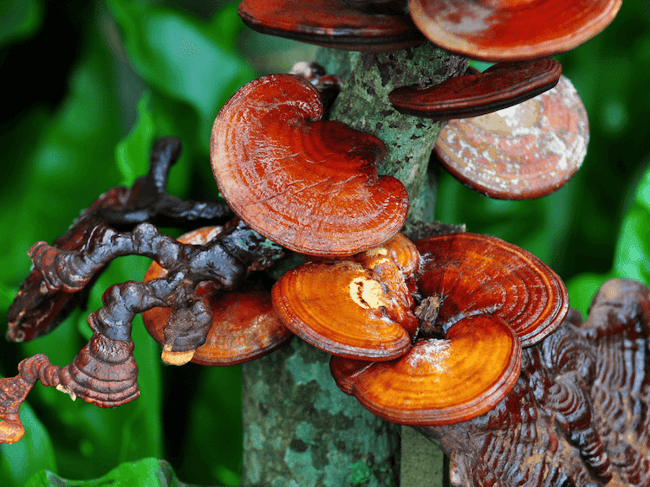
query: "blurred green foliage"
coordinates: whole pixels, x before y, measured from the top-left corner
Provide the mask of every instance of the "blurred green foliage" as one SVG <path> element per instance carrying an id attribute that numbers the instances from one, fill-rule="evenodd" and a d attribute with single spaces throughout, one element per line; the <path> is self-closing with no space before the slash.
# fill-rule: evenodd
<path id="1" fill-rule="evenodd" d="M 147 171 L 150 145 L 161 135 L 181 136 L 184 156 L 171 172 L 170 189 L 174 195 L 198 198 L 218 196 L 208 163 L 209 128 L 218 109 L 237 88 L 255 76 L 305 58 L 302 45 L 248 33 L 236 14 L 236 3 L 218 2 L 208 8 L 204 2 L 148 2 L 123 0 L 59 2 L 0 0 L 0 44 L 6 99 L 1 115 L 4 177 L 0 181 L 0 223 L 6 230 L 0 240 L 0 313 L 4 314 L 31 265 L 25 253 L 36 240 L 53 241 L 96 196 L 113 185 L 128 184 Z M 650 279 L 650 187 L 648 122 L 650 63 L 650 3 L 646 1 L 625 2 L 618 17 L 606 31 L 574 51 L 558 56 L 590 113 L 591 141 L 583 168 L 567 186 L 550 197 L 528 202 L 495 202 L 469 190 L 444 173 L 440 177 L 437 218 L 448 223 L 466 223 L 470 231 L 493 234 L 528 249 L 557 270 L 568 283 L 572 304 L 585 313 L 591 294 L 610 275 Z M 28 434 L 20 444 L 0 446 L 0 478 L 4 487 L 23 487 L 31 476 L 46 468 L 27 485 L 45 485 L 57 475 L 75 480 L 100 478 L 119 465 L 150 457 L 169 460 L 182 481 L 199 484 L 237 485 L 241 461 L 240 368 L 162 367 L 159 349 L 137 320 L 134 329 L 141 395 L 137 401 L 114 410 L 102 410 L 37 385 L 20 412 Z M 49 336 L 26 344 L 0 343 L 0 374 L 15 375 L 17 363 L 26 356 L 43 351 L 59 366 L 70 362 L 89 337 L 85 311 L 78 311 Z M 127 258 L 114 262 L 96 285 L 88 310 L 99 308 L 101 293 L 114 283 L 141 278 L 148 264 L 145 258 Z M 137 468 L 161 468 L 156 461 L 146 461 Z"/>

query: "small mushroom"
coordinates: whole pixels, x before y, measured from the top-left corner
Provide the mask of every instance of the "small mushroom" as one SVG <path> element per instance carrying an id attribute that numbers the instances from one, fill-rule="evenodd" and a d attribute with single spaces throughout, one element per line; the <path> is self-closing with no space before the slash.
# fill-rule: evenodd
<path id="1" fill-rule="evenodd" d="M 440 120 L 475 117 L 512 106 L 534 97 L 552 88 L 557 84 L 562 72 L 561 64 L 550 57 L 527 61 L 505 62 L 495 64 L 482 73 L 471 71 L 467 74 L 449 79 L 439 84 L 424 88 L 414 85 L 397 88 L 388 95 L 393 106 L 402 113 Z"/>
<path id="2" fill-rule="evenodd" d="M 443 2 L 432 0 L 409 0 L 409 11 L 417 27 L 435 44 L 447 50 L 485 61 L 498 61 L 532 59 L 567 51 L 587 41 L 599 33 L 613 20 L 621 6 L 623 0 L 447 0 Z"/>
<path id="3" fill-rule="evenodd" d="M 253 360 L 269 353 L 286 343 L 293 335 L 279 319 L 273 309 L 270 292 L 255 289 L 244 292 L 224 292 L 221 287 L 210 281 L 205 281 L 197 286 L 197 295 L 209 298 L 212 315 L 212 323 L 207 333 L 205 343 L 194 350 L 187 352 L 174 352 L 169 349 L 163 349 L 162 358 L 164 362 L 175 365 L 181 365 L 189 361 L 203 365 L 224 366 L 237 364 Z M 172 311 L 168 308 L 156 307 L 142 313 L 143 320 L 148 331 L 159 344 L 165 345 L 165 329 L 168 324 Z M 201 245 L 211 240 L 221 231 L 220 227 L 205 227 L 185 234 L 177 239 L 182 243 Z M 167 272 L 154 261 L 143 279 L 147 281 L 166 276 Z"/>
<path id="4" fill-rule="evenodd" d="M 330 359 L 330 370 L 337 384 L 343 391 L 356 397 L 361 404 L 377 416 L 397 424 L 417 426 L 450 424 L 471 419 L 486 412 L 498 404 L 513 386 L 520 374 L 522 350 L 520 343 L 513 331 L 502 319 L 494 316 L 472 316 L 463 318 L 452 325 L 444 339 L 428 339 L 418 340 L 407 354 L 393 361 L 368 363 L 335 356 Z"/>
<path id="5" fill-rule="evenodd" d="M 376 164 L 385 155 L 385 147 L 379 138 L 352 129 L 341 122 L 322 121 L 323 107 L 318 90 L 302 78 L 294 75 L 269 75 L 250 82 L 231 97 L 218 114 L 213 126 L 210 150 L 213 172 L 221 193 L 235 213 L 254 230 L 286 248 L 303 254 L 322 255 L 351 255 L 380 244 L 398 232 L 403 225 L 408 211 L 408 196 L 402 182 L 390 176 L 377 177 Z"/>
<path id="6" fill-rule="evenodd" d="M 290 330 L 315 347 L 333 354 L 361 360 L 390 360 L 405 354 L 411 348 L 411 337 L 403 324 L 414 332 L 417 327 L 417 320 L 410 310 L 392 296 L 388 287 L 378 280 L 373 271 L 356 262 L 346 260 L 326 263 L 309 262 L 284 274 L 274 286 L 272 291 L 273 305 L 280 318 Z"/>
<path id="7" fill-rule="evenodd" d="M 244 0 L 239 6 L 238 13 L 246 25 L 259 32 L 332 48 L 355 51 L 378 52 L 402 49 L 423 43 L 424 39 L 406 12 L 406 2 L 402 0 L 284 0 L 278 1 L 256 0 Z"/>
<path id="8" fill-rule="evenodd" d="M 589 137 L 589 125 L 586 111 L 575 89 L 567 78 L 562 76 L 556 87 L 518 105 L 475 118 L 452 120 L 441 132 L 436 142 L 435 152 L 443 166 L 456 178 L 469 187 L 492 198 L 513 200 L 532 199 L 551 194 L 563 186 L 579 169 L 586 154 Z"/>
<path id="9" fill-rule="evenodd" d="M 437 236 L 415 242 L 425 262 L 416 284 L 422 296 L 440 296 L 443 301 L 438 313 L 437 322 L 446 331 L 459 321 L 469 316 L 483 315 L 498 316 L 513 329 L 524 347 L 536 344 L 559 327 L 568 311 L 568 297 L 566 289 L 560 278 L 538 258 L 523 249 L 495 237 L 464 232 Z"/>

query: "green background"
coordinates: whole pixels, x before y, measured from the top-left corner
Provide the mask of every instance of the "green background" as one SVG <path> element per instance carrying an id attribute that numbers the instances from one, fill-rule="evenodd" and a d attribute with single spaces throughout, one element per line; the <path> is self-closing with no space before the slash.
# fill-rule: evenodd
<path id="1" fill-rule="evenodd" d="M 183 140 L 183 157 L 171 172 L 170 191 L 182 197 L 205 198 L 218 196 L 208 163 L 209 128 L 222 103 L 239 87 L 260 74 L 288 71 L 295 61 L 312 59 L 314 47 L 251 33 L 239 21 L 234 3 L 178 2 L 0 0 L 0 53 L 4 97 L 1 115 L 2 176 L 0 184 L 0 314 L 4 314 L 31 265 L 25 252 L 37 240 L 51 241 L 65 230 L 77 214 L 102 192 L 114 185 L 128 184 L 147 171 L 150 144 L 160 135 L 179 135 Z M 493 201 L 466 188 L 442 172 L 436 218 L 448 223 L 466 223 L 469 231 L 496 235 L 531 251 L 556 270 L 569 286 L 572 305 L 585 312 L 593 292 L 608 275 L 630 276 L 650 282 L 650 170 L 650 115 L 650 1 L 628 1 L 607 31 L 572 52 L 557 56 L 582 98 L 590 116 L 591 140 L 582 169 L 565 187 L 550 197 L 528 202 Z M 19 444 L 0 446 L 0 478 L 4 487 L 23 486 L 43 468 L 69 479 L 98 479 L 125 461 L 116 478 L 146 477 L 162 468 L 173 482 L 170 466 L 151 460 L 130 464 L 146 457 L 166 459 L 184 483 L 237 485 L 240 466 L 239 368 L 162 367 L 159 348 L 145 332 L 138 317 L 133 327 L 142 396 L 135 402 L 114 410 L 103 410 L 37 385 L 20 411 L 28 434 Z M 79 311 L 48 336 L 27 344 L 0 343 L 0 374 L 13 376 L 21 358 L 44 351 L 56 365 L 68 364 L 90 336 L 85 313 Z M 123 258 L 113 263 L 94 288 L 89 310 L 99 308 L 101 294 L 110 284 L 141 278 L 149 263 L 144 258 Z M 28 485 L 50 485 L 52 474 L 39 473 Z"/>

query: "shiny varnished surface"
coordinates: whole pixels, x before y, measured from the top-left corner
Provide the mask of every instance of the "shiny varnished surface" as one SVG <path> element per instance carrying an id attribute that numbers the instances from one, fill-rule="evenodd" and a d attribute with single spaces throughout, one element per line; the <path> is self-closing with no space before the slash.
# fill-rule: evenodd
<path id="1" fill-rule="evenodd" d="M 287 327 L 307 342 L 330 353 L 355 359 L 374 360 L 390 360 L 405 354 L 411 346 L 411 337 L 401 324 L 405 315 L 412 315 L 411 311 L 390 295 L 386 286 L 376 278 L 372 271 L 353 261 L 339 261 L 334 263 L 307 263 L 284 274 L 274 286 L 272 292 L 274 308 Z"/>
<path id="2" fill-rule="evenodd" d="M 420 432 L 438 441 L 452 461 L 451 477 L 454 486 L 546 487 L 559 486 L 587 487 L 605 485 L 609 487 L 644 487 L 650 485 L 650 460 L 648 446 L 650 442 L 650 390 L 648 346 L 650 323 L 650 288 L 632 280 L 614 279 L 604 284 L 594 298 L 587 320 L 583 323 L 579 313 L 571 311 L 561 328 L 538 344 L 524 350 L 522 373 L 514 388 L 493 410 L 472 420 L 454 425 L 417 428 Z"/>
<path id="3" fill-rule="evenodd" d="M 489 114 L 473 118 L 452 120 L 441 132 L 436 142 L 435 151 L 441 163 L 455 177 L 469 187 L 490 197 L 501 199 L 530 199 L 548 195 L 562 187 L 579 169 L 586 154 L 589 137 L 589 124 L 586 111 L 576 91 L 568 79 L 562 77 L 556 87 L 520 104 Z"/>
<path id="4" fill-rule="evenodd" d="M 613 20 L 622 4 L 622 0 L 431 0 L 409 0 L 409 10 L 416 25 L 432 42 L 450 51 L 462 54 L 475 59 L 494 61 L 532 59 L 567 51 L 583 43 L 600 32 Z"/>
<path id="5" fill-rule="evenodd" d="M 230 99 L 218 114 L 213 126 L 211 142 L 211 159 L 214 174 L 221 193 L 235 212 L 255 230 L 285 247 L 304 254 L 350 255 L 377 245 L 394 235 L 403 226 L 408 209 L 408 196 L 404 187 L 397 179 L 386 176 L 378 177 L 375 165 L 385 154 L 385 147 L 379 138 L 350 129 L 342 123 L 322 121 L 323 109 L 318 90 L 301 78 L 293 75 L 268 75 L 247 84 Z"/>
<path id="6" fill-rule="evenodd" d="M 245 0 L 240 4 L 238 12 L 243 21 L 251 28 L 260 32 L 333 48 L 356 51 L 377 52 L 396 50 L 421 44 L 425 40 L 406 12 L 406 2 L 402 0 L 284 0 L 278 1 L 256 0 Z"/>
<path id="7" fill-rule="evenodd" d="M 495 315 L 504 320 L 515 332 L 525 347 L 538 342 L 551 333 L 560 325 L 568 309 L 568 295 L 563 282 L 550 268 L 529 252 L 495 237 L 464 232 L 433 237 L 415 243 L 423 257 L 424 265 L 417 283 L 419 292 L 424 296 L 440 295 L 444 299 L 437 320 L 444 329 L 467 316 L 482 315 Z"/>
<path id="8" fill-rule="evenodd" d="M 194 352 L 191 361 L 198 364 L 220 366 L 233 365 L 256 359 L 280 347 L 293 335 L 278 318 L 272 307 L 270 291 L 255 290 L 226 292 L 216 283 L 207 280 L 198 286 L 197 295 L 209 301 L 212 314 L 212 323 L 208 330 L 204 344 L 198 347 Z M 160 345 L 165 344 L 165 334 L 173 331 L 166 328 L 174 324 L 169 321 L 172 314 L 171 308 L 155 307 L 141 314 L 147 330 Z M 187 244 L 203 245 L 220 233 L 221 227 L 204 227 L 180 236 L 177 241 Z M 167 276 L 167 272 L 154 261 L 145 275 L 144 282 Z"/>
<path id="9" fill-rule="evenodd" d="M 563 71 L 560 63 L 549 57 L 529 61 L 509 62 L 495 64 L 482 73 L 471 73 L 449 79 L 439 84 L 424 88 L 414 85 L 397 88 L 390 93 L 389 98 L 394 107 L 402 113 L 440 120 L 474 117 L 482 115 L 515 105 L 553 88 L 557 83 Z"/>
<path id="10" fill-rule="evenodd" d="M 518 378 L 521 364 L 521 345 L 511 328 L 499 318 L 483 316 L 476 316 L 463 319 L 454 324 L 443 339 L 430 339 L 418 340 L 407 354 L 396 360 L 388 362 L 374 362 L 370 367 L 359 361 L 352 362 L 340 357 L 332 357 L 330 366 L 333 376 L 343 391 L 353 395 L 368 409 L 376 415 L 394 423 L 412 425 L 439 425 L 464 421 L 486 412 L 500 402 Z"/>

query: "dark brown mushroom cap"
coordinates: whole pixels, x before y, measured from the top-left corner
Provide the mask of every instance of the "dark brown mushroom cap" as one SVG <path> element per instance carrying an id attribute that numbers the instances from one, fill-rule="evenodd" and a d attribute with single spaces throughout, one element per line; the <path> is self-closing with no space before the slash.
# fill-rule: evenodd
<path id="1" fill-rule="evenodd" d="M 279 319 L 273 309 L 270 292 L 257 290 L 225 292 L 212 282 L 203 282 L 197 288 L 197 294 L 209 299 L 213 318 L 212 323 L 206 337 L 206 342 L 194 351 L 190 351 L 191 361 L 202 365 L 219 366 L 234 365 L 253 360 L 269 353 L 286 343 L 293 335 Z M 147 330 L 159 344 L 164 345 L 164 331 L 171 314 L 171 309 L 155 307 L 141 314 Z M 198 229 L 181 236 L 178 240 L 186 244 L 202 245 L 218 234 L 220 227 L 208 227 Z M 168 273 L 154 261 L 147 272 L 144 281 L 163 277 Z M 170 363 L 176 363 L 173 352 L 166 352 Z"/>
<path id="2" fill-rule="evenodd" d="M 456 322 L 449 330 L 445 339 L 429 339 L 417 341 L 407 354 L 395 360 L 387 362 L 375 362 L 370 365 L 334 356 L 330 361 L 330 369 L 337 384 L 343 391 L 355 396 L 363 406 L 379 417 L 398 424 L 417 426 L 450 424 L 468 420 L 486 412 L 496 406 L 510 390 L 519 376 L 521 369 L 521 345 L 511 328 L 500 318 L 493 316 L 471 316 Z"/>
<path id="3" fill-rule="evenodd" d="M 405 354 L 411 346 L 411 337 L 402 325 L 407 315 L 411 318 L 409 322 L 416 320 L 410 311 L 392 297 L 387 287 L 375 278 L 374 272 L 353 261 L 338 261 L 327 263 L 308 263 L 287 272 L 277 281 L 272 290 L 273 306 L 279 316 L 289 329 L 306 341 L 316 347 L 333 354 L 361 360 L 390 360 Z"/>
<path id="4" fill-rule="evenodd" d="M 518 105 L 475 118 L 451 120 L 441 132 L 436 142 L 435 152 L 443 166 L 456 178 L 469 187 L 492 198 L 503 199 L 532 199 L 551 194 L 563 186 L 579 169 L 585 156 L 589 139 L 589 125 L 586 110 L 570 81 L 562 76 L 556 87 Z"/>
<path id="5" fill-rule="evenodd" d="M 351 129 L 341 122 L 322 121 L 323 108 L 318 90 L 300 77 L 292 75 L 269 75 L 250 82 L 232 96 L 219 113 L 213 125 L 211 144 L 211 158 L 214 175 L 222 195 L 233 210 L 254 230 L 285 247 L 303 254 L 326 255 L 351 255 L 380 244 L 399 231 L 405 221 L 408 210 L 408 196 L 402 182 L 390 176 L 377 177 L 376 164 L 385 155 L 385 147 L 379 138 Z"/>
<path id="6" fill-rule="evenodd" d="M 475 117 L 515 105 L 540 94 L 554 87 L 560 78 L 562 71 L 560 63 L 549 57 L 527 61 L 505 62 L 495 64 L 482 73 L 471 73 L 451 78 L 439 84 L 425 88 L 413 85 L 398 88 L 389 93 L 389 98 L 394 107 L 402 113 L 441 120 Z"/>
<path id="7" fill-rule="evenodd" d="M 402 0 L 244 0 L 239 7 L 238 13 L 246 25 L 259 32 L 332 48 L 355 51 L 378 52 L 396 50 L 421 44 L 425 39 L 415 26 L 406 12 L 406 2 Z"/>
<path id="8" fill-rule="evenodd" d="M 437 236 L 415 242 L 426 263 L 418 279 L 418 288 L 424 297 L 438 295 L 444 299 L 436 321 L 445 329 L 467 316 L 482 315 L 498 316 L 514 330 L 524 347 L 534 345 L 558 328 L 568 311 L 568 295 L 563 282 L 551 269 L 535 256 L 523 249 L 495 237 L 464 232 Z"/>
<path id="9" fill-rule="evenodd" d="M 409 11 L 416 25 L 431 41 L 447 50 L 465 55 L 472 58 L 490 61 L 522 60 L 543 57 L 573 49 L 598 34 L 613 20 L 622 4 L 622 0 L 448 0 L 444 1 L 424 0 L 409 0 Z"/>

